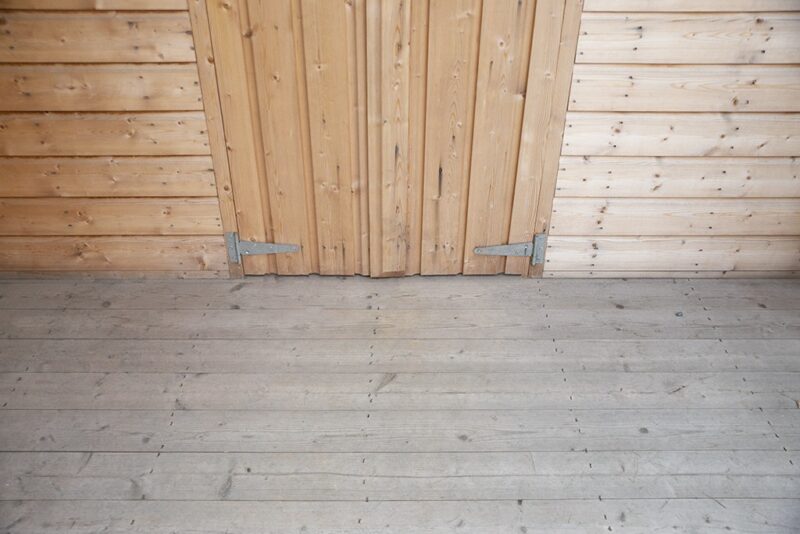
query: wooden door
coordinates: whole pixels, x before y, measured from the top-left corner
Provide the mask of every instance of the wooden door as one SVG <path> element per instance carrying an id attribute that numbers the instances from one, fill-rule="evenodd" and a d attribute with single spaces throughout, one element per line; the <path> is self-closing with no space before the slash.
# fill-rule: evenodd
<path id="1" fill-rule="evenodd" d="M 581 0 L 511 0 L 208 0 L 207 8 L 224 128 L 225 140 L 241 239 L 300 244 L 299 253 L 245 258 L 246 274 L 411 275 L 529 273 L 529 262 L 522 258 L 475 256 L 473 247 L 532 240 L 539 203 L 549 210 L 561 138 Z"/>

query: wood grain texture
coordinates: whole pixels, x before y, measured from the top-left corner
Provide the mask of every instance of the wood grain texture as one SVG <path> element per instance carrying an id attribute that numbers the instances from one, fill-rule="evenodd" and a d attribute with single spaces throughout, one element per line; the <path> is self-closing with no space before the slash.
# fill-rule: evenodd
<path id="1" fill-rule="evenodd" d="M 581 340 L 557 339 L 548 343 L 533 344 L 526 340 L 505 340 L 499 352 L 495 340 L 331 340 L 323 344 L 307 340 L 33 340 L 0 340 L 0 371 L 10 373 L 80 373 L 90 369 L 98 373 L 182 373 L 188 367 L 198 373 L 247 373 L 256 367 L 262 373 L 398 373 L 450 372 L 499 373 L 578 372 L 587 371 L 646 373 L 669 373 L 679 369 L 685 372 L 716 373 L 763 371 L 800 373 L 800 364 L 795 356 L 800 348 L 800 341 L 788 339 L 754 340 Z M 85 281 L 75 281 L 83 301 L 97 310 L 107 301 L 111 310 L 125 309 L 127 302 L 141 306 L 145 301 L 170 303 L 169 295 L 153 298 L 149 284 L 146 298 L 128 300 L 106 292 L 85 296 Z M 36 290 L 27 292 L 40 307 L 55 308 L 57 303 L 72 310 L 70 294 L 52 286 L 60 280 L 47 281 L 58 298 L 51 304 L 40 295 L 41 280 L 14 280 L 21 286 L 36 284 Z M 631 296 L 596 301 L 601 308 L 611 313 L 617 304 L 645 309 L 649 298 Z M 612 280 L 588 279 L 546 280 L 554 286 L 570 284 L 587 289 L 610 286 Z M 737 298 L 731 305 L 756 307 L 763 304 L 759 295 Z M 202 295 L 202 290 L 214 284 L 201 280 L 200 291 L 193 291 L 188 297 Z M 703 285 L 717 280 L 692 278 L 691 284 Z M 792 284 L 783 280 L 755 280 L 760 283 Z M 16 301 L 19 294 L 6 289 L 4 295 Z M 725 297 L 712 297 L 712 303 L 725 302 Z M 523 305 L 515 309 L 524 314 L 530 308 Z M 669 302 L 679 306 L 675 299 L 658 295 Z M 796 295 L 787 290 L 787 300 Z M 398 351 L 404 351 L 402 359 L 397 358 Z M 736 280 L 737 284 L 754 280 Z M 13 302 L 4 307 L 14 308 Z"/>
<path id="2" fill-rule="evenodd" d="M 352 101 L 350 67 L 348 61 L 348 17 L 350 13 L 344 1 L 317 2 L 310 0 L 302 0 L 301 5 L 309 111 L 310 135 L 314 178 L 320 274 L 353 275 L 356 271 L 356 232 L 354 226 L 354 212 L 359 203 L 359 194 L 351 151 L 352 137 L 351 129 L 358 128 L 351 111 L 356 106 Z"/>
<path id="3" fill-rule="evenodd" d="M 0 235 L 8 236 L 63 235 L 202 235 L 222 234 L 218 202 L 215 198 L 199 199 L 73 199 L 41 198 L 37 199 L 0 199 Z"/>
<path id="4" fill-rule="evenodd" d="M 209 156 L 177 156 L 152 158 L 144 157 L 34 158 L 0 158 L 0 197 L 212 197 L 216 195 L 214 167 Z"/>
<path id="5" fill-rule="evenodd" d="M 593 236 L 597 235 L 614 236 L 677 236 L 721 235 L 726 236 L 749 235 L 761 236 L 800 235 L 800 199 L 648 199 L 628 198 L 624 199 L 608 198 L 589 199 L 555 198 L 549 234 L 553 236 Z"/>
<path id="6" fill-rule="evenodd" d="M 568 88 L 570 84 L 574 65 L 583 4 L 583 0 L 570 0 L 565 3 L 554 86 L 554 93 L 548 126 L 547 146 L 544 153 L 543 171 L 535 208 L 535 220 L 532 231 L 534 235 L 538 233 L 546 233 L 549 223 L 556 186 L 559 150 L 564 135 L 568 100 Z M 535 265 L 526 265 L 528 276 L 541 276 L 543 269 L 543 263 Z M 525 270 L 520 267 L 520 272 L 525 275 Z"/>
<path id="7" fill-rule="evenodd" d="M 800 68 L 792 66 L 722 65 L 699 66 L 576 65 L 570 96 L 570 111 L 644 111 L 743 112 L 800 112 Z"/>
<path id="8" fill-rule="evenodd" d="M 144 10 L 150 11 L 165 10 L 187 10 L 187 0 L 0 0 L 0 9 L 39 10 Z"/>
<path id="9" fill-rule="evenodd" d="M 372 257 L 371 274 L 375 276 L 405 272 L 409 242 L 409 194 L 413 191 L 409 165 L 410 93 L 411 74 L 410 70 L 411 42 L 411 3 L 404 0 L 376 1 L 374 7 L 368 4 L 367 39 L 370 43 L 379 43 L 379 48 L 373 52 L 381 56 L 376 62 L 381 70 L 372 72 L 367 84 L 378 84 L 378 89 L 369 89 L 370 94 L 379 94 L 381 99 L 373 104 L 379 108 L 369 113 L 381 122 L 369 150 L 373 152 L 379 152 L 379 171 L 369 188 L 379 194 L 372 197 L 380 199 L 380 206 L 373 206 L 376 215 L 373 219 L 374 237 L 372 249 L 381 253 Z"/>
<path id="10" fill-rule="evenodd" d="M 731 0 L 721 3 L 717 0 L 663 0 L 655 3 L 650 0 L 585 0 L 585 11 L 618 12 L 717 12 L 796 11 L 800 11 L 800 2 L 796 0 Z"/>
<path id="11" fill-rule="evenodd" d="M 260 141 L 256 136 L 251 99 L 250 69 L 245 49 L 244 36 L 247 30 L 242 21 L 246 14 L 242 12 L 240 3 L 231 4 L 214 1 L 206 3 L 216 71 L 227 153 L 240 238 L 252 241 L 268 241 L 271 237 L 267 227 L 270 220 L 269 205 L 263 201 L 266 197 L 257 155 L 260 151 Z M 275 271 L 274 257 L 252 256 L 244 259 L 243 265 L 245 274 L 265 274 Z"/>
<path id="12" fill-rule="evenodd" d="M 259 99 L 259 119 L 262 125 L 265 160 L 273 238 L 276 242 L 297 244 L 301 246 L 300 254 L 279 255 L 275 257 L 278 274 L 307 274 L 317 270 L 317 245 L 315 228 L 313 224 L 313 205 L 307 205 L 307 197 L 313 194 L 312 177 L 307 174 L 305 163 L 309 146 L 303 130 L 307 127 L 301 109 L 305 104 L 306 97 L 304 86 L 298 79 L 304 77 L 303 66 L 297 64 L 297 56 L 302 53 L 302 36 L 295 35 L 292 21 L 300 4 L 279 0 L 262 0 L 248 3 L 251 20 L 257 21 L 251 38 L 255 63 L 258 67 L 254 69 Z"/>
<path id="13" fill-rule="evenodd" d="M 389 379 L 384 373 L 309 373 L 305 375 L 294 373 L 225 373 L 198 377 L 164 373 L 37 373 L 20 378 L 18 373 L 0 373 L 0 403 L 10 410 L 52 409 L 67 410 L 172 410 L 177 404 L 188 410 L 235 410 L 244 405 L 250 410 L 369 410 L 373 412 L 389 410 L 424 410 L 434 405 L 439 410 L 528 410 L 563 409 L 564 399 L 571 397 L 569 407 L 578 410 L 622 410 L 634 403 L 638 409 L 689 409 L 700 405 L 704 410 L 739 408 L 792 409 L 793 400 L 785 396 L 798 392 L 797 373 L 771 372 L 714 373 L 703 381 L 703 391 L 676 396 L 669 392 L 693 380 L 695 373 L 628 373 L 621 379 L 616 372 L 587 372 L 574 375 L 556 371 L 527 373 L 394 373 L 390 384 L 381 386 L 377 395 L 375 385 Z M 628 393 L 623 398 L 613 397 L 611 382 Z"/>
<path id="14" fill-rule="evenodd" d="M 189 64 L 166 65 L 0 65 L 0 111 L 181 111 L 202 110 L 203 106 L 196 66 Z"/>
<path id="15" fill-rule="evenodd" d="M 431 0 L 429 17 L 428 72 L 425 136 L 424 197 L 423 197 L 421 274 L 456 274 L 462 271 L 464 239 L 466 228 L 469 164 L 471 155 L 475 90 L 481 16 L 481 2 L 477 0 L 462 0 L 456 3 L 439 0 Z"/>
<path id="16" fill-rule="evenodd" d="M 9 532 L 58 532 L 260 531 L 360 532 L 370 531 L 427 532 L 466 532 L 657 531 L 667 524 L 677 531 L 793 532 L 797 517 L 800 413 L 797 409 L 800 336 L 800 285 L 790 280 L 521 280 L 509 277 L 404 278 L 376 281 L 363 278 L 272 277 L 237 281 L 102 281 L 60 280 L 0 282 L 0 470 L 0 513 Z"/>
<path id="17" fill-rule="evenodd" d="M 523 120 L 508 239 L 509 243 L 532 241 L 537 225 L 537 212 L 541 194 L 551 195 L 554 170 L 556 152 L 560 150 L 564 117 L 564 94 L 571 75 L 580 5 L 558 0 L 537 1 L 533 39 L 528 78 L 525 110 Z M 530 262 L 527 258 L 507 257 L 505 264 L 505 273 L 527 275 L 530 271 Z"/>
<path id="18" fill-rule="evenodd" d="M 546 271 L 659 271 L 663 273 L 666 269 L 677 271 L 738 271 L 797 270 L 800 265 L 800 239 L 792 237 L 575 237 L 554 236 L 549 238 Z"/>
<path id="19" fill-rule="evenodd" d="M 151 237 L 146 236 L 126 237 L 63 237 L 0 237 L 0 271 L 218 271 L 227 271 L 226 253 L 223 238 L 218 236 Z"/>
<path id="20" fill-rule="evenodd" d="M 762 114 L 750 113 L 728 114 L 693 114 L 621 113 L 568 112 L 562 155 L 657 156 L 794 156 L 800 153 L 800 114 Z"/>
<path id="21" fill-rule="evenodd" d="M 24 502 L 8 501 L 0 504 L 0 513 L 14 523 L 10 534 L 34 531 L 49 534 L 71 529 L 80 534 L 93 532 L 98 524 L 107 524 L 109 516 L 120 519 L 114 522 L 131 534 L 149 533 L 161 528 L 167 531 L 184 529 L 222 531 L 226 528 L 249 534 L 259 532 L 267 522 L 278 532 L 296 530 L 300 523 L 309 530 L 318 532 L 337 531 L 348 534 L 364 531 L 392 530 L 410 533 L 450 531 L 454 517 L 468 525 L 463 531 L 470 534 L 496 530 L 499 524 L 511 531 L 554 532 L 572 529 L 578 523 L 592 530 L 623 529 L 644 532 L 652 531 L 667 523 L 676 523 L 690 531 L 701 531 L 709 527 L 739 531 L 757 531 L 773 534 L 789 534 L 796 519 L 795 508 L 800 504 L 798 500 L 715 499 L 700 497 L 694 499 L 610 500 L 604 503 L 596 498 L 572 501 L 565 507 L 562 501 L 552 500 L 494 501 L 424 501 L 321 503 L 317 502 L 190 502 L 170 503 L 164 502 L 64 501 Z"/>
<path id="22" fill-rule="evenodd" d="M 800 160 L 793 158 L 660 158 L 634 157 L 593 157 L 563 156 L 560 161 L 556 193 L 556 197 L 582 197 L 707 198 L 800 198 Z"/>
<path id="23" fill-rule="evenodd" d="M 339 310 L 364 309 L 368 303 L 386 310 L 437 310 L 444 313 L 465 309 L 527 311 L 544 307 L 552 311 L 576 308 L 576 299 L 606 314 L 619 310 L 646 311 L 656 301 L 665 309 L 683 305 L 686 298 L 703 297 L 694 308 L 711 305 L 743 311 L 774 310 L 792 311 L 800 308 L 800 286 L 773 280 L 736 281 L 736 294 L 730 295 L 731 282 L 710 280 L 699 281 L 680 279 L 654 285 L 646 281 L 593 280 L 561 282 L 530 280 L 524 284 L 512 277 L 494 277 L 490 279 L 420 277 L 391 279 L 369 283 L 357 277 L 337 278 L 268 277 L 240 280 L 241 290 L 231 292 L 229 283 L 151 281 L 143 286 L 136 282 L 96 285 L 86 282 L 0 281 L 0 308 L 38 310 L 146 310 L 155 307 L 171 310 L 249 310 L 254 311 L 305 310 L 310 298 L 320 307 Z M 426 353 L 426 341 L 413 340 L 403 349 L 403 340 L 387 340 L 375 345 L 377 359 L 388 364 L 392 353 L 406 349 L 408 358 L 396 363 L 408 372 L 421 372 L 422 360 L 435 363 L 435 371 L 443 366 L 453 372 L 462 364 L 474 373 L 488 368 L 479 363 L 482 356 L 488 358 L 486 365 L 498 365 L 506 357 L 514 369 L 524 355 L 545 356 L 554 352 L 583 362 L 596 356 L 607 358 L 619 353 L 626 358 L 666 358 L 673 348 L 688 359 L 692 351 L 721 358 L 723 348 L 731 354 L 789 355 L 800 340 L 783 343 L 771 340 L 758 344 L 712 342 L 694 343 L 683 352 L 665 342 L 658 356 L 659 341 L 598 342 L 595 353 L 589 343 L 578 343 L 570 348 L 558 337 L 552 344 L 527 347 L 523 341 L 507 340 L 507 354 L 493 353 L 491 341 L 433 340 Z M 321 370 L 358 372 L 352 367 L 369 355 L 369 338 L 347 350 L 347 341 L 318 344 L 296 340 L 268 340 L 263 344 L 269 370 L 285 367 L 284 372 L 305 372 L 319 364 Z M 244 364 L 259 356 L 257 343 L 244 340 L 233 350 L 245 360 L 227 360 L 230 366 L 214 367 L 219 372 L 243 372 Z M 214 362 L 227 357 L 222 342 L 198 345 L 198 354 L 189 353 L 177 363 L 207 358 Z M 71 353 L 67 346 L 53 354 L 51 359 L 87 352 L 86 357 L 102 358 L 102 345 L 98 342 L 79 345 Z M 122 343 L 130 357 L 121 373 L 131 365 L 146 373 L 150 360 L 135 361 L 135 355 L 146 356 L 134 345 Z M 726 367 L 729 363 L 697 359 L 697 365 Z M 298 342 L 296 366 L 289 363 L 292 342 Z M 80 362 L 64 361 L 64 366 L 79 366 L 75 371 L 95 370 L 94 366 L 80 368 Z M 22 358 L 24 350 L 14 357 L 12 344 L 2 357 Z M 178 374 L 183 368 L 153 364 L 155 369 L 171 369 Z M 171 355 L 186 344 L 166 344 Z M 450 359 L 462 349 L 468 362 Z M 753 361 L 754 370 L 771 370 L 760 365 L 762 361 Z M 536 372 L 533 362 L 524 363 L 528 372 Z M 621 360 L 611 366 L 616 370 L 623 370 Z M 327 364 L 319 360 L 328 355 L 332 358 Z M 57 366 L 49 372 L 63 372 Z M 0 357 L 0 370 L 5 360 Z M 671 369 L 659 367 L 665 373 Z"/>
<path id="24" fill-rule="evenodd" d="M 402 500 L 410 495 L 422 500 L 479 500 L 488 493 L 499 499 L 590 499 L 600 491 L 610 498 L 686 498 L 702 491 L 722 497 L 779 498 L 789 492 L 800 491 L 795 469 L 783 451 L 740 451 L 668 452 L 634 451 L 623 453 L 543 452 L 531 453 L 382 453 L 325 455 L 236 453 L 230 455 L 222 454 L 172 453 L 161 459 L 153 454 L 119 453 L 77 453 L 0 453 L 0 472 L 4 478 L 21 482 L 1 488 L 0 497 L 4 500 L 44 499 L 75 500 L 101 498 L 132 501 L 131 479 L 153 488 L 145 494 L 148 499 L 171 501 L 182 500 L 214 501 L 219 498 L 218 490 L 233 473 L 229 499 L 241 501 L 307 500 L 332 501 L 337 493 L 342 501 Z M 293 472 L 295 476 L 264 476 L 263 473 Z M 439 480 L 434 489 L 422 474 Z M 638 470 L 633 484 L 628 469 Z M 514 477 L 518 484 L 506 484 L 509 477 Z"/>
<path id="25" fill-rule="evenodd" d="M 216 181 L 217 194 L 223 231 L 227 233 L 234 232 L 238 233 L 238 225 L 234 200 L 221 106 L 219 89 L 212 45 L 207 5 L 206 0 L 189 0 L 188 6 L 196 52 L 198 59 L 196 66 L 202 93 L 202 98 L 208 130 L 210 149 Z M 243 277 L 243 269 L 241 263 L 232 263 L 228 264 L 231 278 Z"/>
<path id="26" fill-rule="evenodd" d="M 792 64 L 800 62 L 800 12 L 782 13 L 667 14 L 633 13 L 584 13 L 582 20 L 576 63 L 742 64 L 754 63 Z"/>
<path id="27" fill-rule="evenodd" d="M 475 108 L 475 116 L 464 252 L 463 273 L 468 274 L 493 274 L 505 271 L 505 257 L 476 256 L 472 250 L 478 246 L 501 244 L 507 242 L 510 224 L 529 62 L 535 1 L 517 1 L 484 2 L 482 14 Z"/>
<path id="28" fill-rule="evenodd" d="M 105 63 L 195 62 L 195 55 L 188 14 L 179 12 L 165 13 L 112 12 L 9 12 L 0 14 L 0 19 L 4 29 L 0 36 L 0 62 L 15 63 Z"/>
<path id="29" fill-rule="evenodd" d="M 0 115 L 0 154 L 7 156 L 150 156 L 209 155 L 209 147 L 205 116 L 203 112 L 164 112 L 160 113 L 130 113 L 122 114 L 98 113 L 52 114 L 24 113 Z"/>

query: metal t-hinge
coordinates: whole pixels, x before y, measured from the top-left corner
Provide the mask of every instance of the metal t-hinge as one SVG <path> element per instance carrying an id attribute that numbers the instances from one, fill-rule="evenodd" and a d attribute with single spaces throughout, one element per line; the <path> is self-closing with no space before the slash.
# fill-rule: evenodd
<path id="1" fill-rule="evenodd" d="M 237 232 L 226 232 L 225 239 L 229 262 L 234 263 L 241 263 L 241 256 L 273 254 L 300 252 L 300 245 L 288 244 L 271 243 L 247 241 L 240 241 Z"/>
<path id="2" fill-rule="evenodd" d="M 546 248 L 547 234 L 543 233 L 541 234 L 536 234 L 532 242 L 506 244 L 478 247 L 474 248 L 474 254 L 479 255 L 504 256 L 530 257 L 532 265 L 544 263 L 545 250 Z"/>

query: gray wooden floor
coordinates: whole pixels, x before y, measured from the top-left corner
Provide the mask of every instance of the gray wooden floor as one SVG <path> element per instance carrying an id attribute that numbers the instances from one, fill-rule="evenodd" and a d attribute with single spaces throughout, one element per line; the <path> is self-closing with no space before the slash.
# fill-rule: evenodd
<path id="1" fill-rule="evenodd" d="M 800 532 L 800 281 L 651 280 L 647 281 L 529 280 L 502 277 L 375 280 L 312 277 L 237 281 L 0 281 L 0 532 L 101 532 L 396 533 L 671 532 Z"/>

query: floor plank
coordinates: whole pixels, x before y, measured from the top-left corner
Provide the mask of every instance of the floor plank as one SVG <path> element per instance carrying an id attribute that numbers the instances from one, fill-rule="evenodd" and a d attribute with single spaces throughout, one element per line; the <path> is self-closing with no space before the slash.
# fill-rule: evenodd
<path id="1" fill-rule="evenodd" d="M 183 502 L 145 501 L 131 502 L 97 501 L 11 501 L 0 503 L 0 516 L 5 518 L 4 530 L 12 534 L 35 531 L 44 533 L 61 532 L 93 533 L 98 532 L 164 534 L 180 531 L 201 531 L 205 533 L 235 532 L 249 534 L 262 534 L 265 524 L 270 524 L 270 533 L 317 532 L 358 533 L 397 532 L 420 534 L 511 532 L 541 533 L 564 532 L 572 533 L 607 532 L 624 528 L 625 532 L 648 533 L 665 529 L 692 532 L 717 530 L 725 532 L 794 533 L 800 519 L 800 499 L 730 500 L 708 498 L 636 500 L 594 500 L 500 501 L 441 501 L 334 503 L 308 502 Z"/>
<path id="2" fill-rule="evenodd" d="M 85 533 L 265 532 L 403 533 L 486 532 L 799 532 L 800 521 L 800 282 L 788 280 L 521 280 L 515 277 L 390 279 L 266 278 L 239 280 L 0 280 L 0 533 Z"/>

